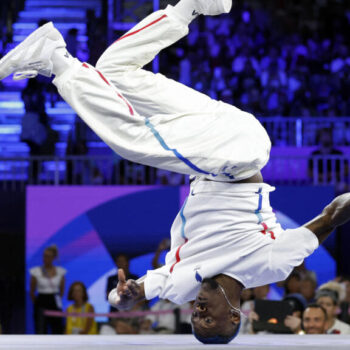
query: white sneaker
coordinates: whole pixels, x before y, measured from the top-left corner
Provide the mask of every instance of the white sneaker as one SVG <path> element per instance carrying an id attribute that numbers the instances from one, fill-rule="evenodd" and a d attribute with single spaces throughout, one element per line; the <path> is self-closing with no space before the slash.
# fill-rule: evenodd
<path id="1" fill-rule="evenodd" d="M 196 11 L 200 14 L 207 15 L 213 15 L 211 16 L 218 15 L 224 13 L 229 13 L 232 7 L 232 0 L 195 0 L 196 7 Z"/>
<path id="2" fill-rule="evenodd" d="M 57 29 L 53 26 L 52 22 L 49 22 L 34 31 L 22 42 L 18 45 L 0 60 L 0 81 L 13 73 L 13 80 L 18 80 L 35 77 L 39 74 L 50 77 L 52 73 L 53 64 L 51 60 L 52 55 L 55 49 L 61 47 L 65 47 L 66 45 L 62 36 Z"/>

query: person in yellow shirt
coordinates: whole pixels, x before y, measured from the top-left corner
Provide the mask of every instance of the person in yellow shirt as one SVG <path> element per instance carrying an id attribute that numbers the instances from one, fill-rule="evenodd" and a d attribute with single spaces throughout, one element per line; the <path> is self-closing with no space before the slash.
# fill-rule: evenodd
<path id="1" fill-rule="evenodd" d="M 74 282 L 69 289 L 68 295 L 68 299 L 74 302 L 65 310 L 69 313 L 94 313 L 94 308 L 91 304 L 87 302 L 88 298 L 87 291 L 85 285 L 81 282 Z M 86 317 L 68 316 L 66 322 L 66 327 L 65 334 L 97 334 L 97 324 L 93 317 Z"/>

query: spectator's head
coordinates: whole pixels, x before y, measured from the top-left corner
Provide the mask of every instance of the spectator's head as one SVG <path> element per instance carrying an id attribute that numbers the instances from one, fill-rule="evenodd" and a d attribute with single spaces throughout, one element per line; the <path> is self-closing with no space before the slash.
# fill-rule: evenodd
<path id="1" fill-rule="evenodd" d="M 339 295 L 338 294 L 335 290 L 325 289 L 321 289 L 317 291 L 316 296 L 316 303 L 321 306 L 326 310 L 328 319 L 332 320 L 336 317 L 337 313 L 339 299 Z"/>
<path id="2" fill-rule="evenodd" d="M 25 88 L 22 92 L 22 98 L 26 112 L 35 112 L 40 113 L 45 111 L 45 97 L 42 91 L 42 86 L 38 79 L 37 78 L 35 79 L 29 79 Z"/>
<path id="3" fill-rule="evenodd" d="M 253 294 L 254 292 L 255 299 L 266 299 L 268 294 L 270 290 L 270 286 L 269 285 L 265 285 L 263 286 L 255 287 L 253 290 Z"/>
<path id="4" fill-rule="evenodd" d="M 254 298 L 253 289 L 249 288 L 247 289 L 243 289 L 241 295 L 241 304 L 246 301 L 253 300 Z"/>
<path id="5" fill-rule="evenodd" d="M 317 142 L 321 147 L 325 148 L 329 148 L 333 146 L 333 133 L 332 129 L 328 128 L 323 128 L 319 130 L 318 129 L 317 138 Z"/>
<path id="6" fill-rule="evenodd" d="M 115 259 L 115 263 L 118 269 L 123 269 L 126 274 L 129 272 L 129 260 L 127 255 L 122 253 L 120 254 L 118 254 Z"/>
<path id="7" fill-rule="evenodd" d="M 327 327 L 327 313 L 325 309 L 321 305 L 315 304 L 310 304 L 305 310 L 303 314 L 302 321 L 304 330 L 306 334 L 325 334 Z"/>
<path id="8" fill-rule="evenodd" d="M 238 334 L 241 320 L 239 309 L 231 305 L 227 298 L 226 292 L 222 288 L 215 279 L 209 278 L 205 278 L 202 283 L 201 288 L 194 303 L 194 307 L 191 319 L 194 336 L 201 342 L 207 344 L 227 344 Z"/>
<path id="9" fill-rule="evenodd" d="M 70 28 L 68 31 L 68 35 L 73 36 L 71 37 L 76 37 L 78 34 L 78 29 L 76 28 Z"/>
<path id="10" fill-rule="evenodd" d="M 40 27 L 50 22 L 48 19 L 42 18 L 37 22 L 38 27 Z"/>
<path id="11" fill-rule="evenodd" d="M 308 302 L 312 301 L 314 299 L 317 285 L 317 281 L 311 276 L 305 276 L 301 281 L 300 291 L 301 293 Z"/>
<path id="12" fill-rule="evenodd" d="M 285 294 L 286 295 L 294 293 L 300 293 L 301 276 L 299 272 L 295 271 L 293 271 L 286 280 L 284 284 Z"/>
<path id="13" fill-rule="evenodd" d="M 45 248 L 43 255 L 43 263 L 45 267 L 51 267 L 54 261 L 58 256 L 58 249 L 56 245 L 52 245 L 50 246 Z"/>
<path id="14" fill-rule="evenodd" d="M 345 276 L 347 277 L 343 277 L 342 283 L 344 287 L 345 291 L 344 301 L 349 302 L 350 302 L 350 276 Z"/>
<path id="15" fill-rule="evenodd" d="M 88 298 L 87 290 L 85 284 L 79 281 L 75 281 L 77 282 L 72 283 L 69 289 L 68 294 L 68 300 L 73 301 L 76 303 L 82 304 L 87 302 Z"/>
<path id="16" fill-rule="evenodd" d="M 294 294 L 290 294 L 285 297 L 284 298 L 283 300 L 288 302 L 292 307 L 293 316 L 295 316 L 301 318 L 302 315 L 306 307 L 307 303 L 305 299 L 301 294 L 295 293 Z"/>

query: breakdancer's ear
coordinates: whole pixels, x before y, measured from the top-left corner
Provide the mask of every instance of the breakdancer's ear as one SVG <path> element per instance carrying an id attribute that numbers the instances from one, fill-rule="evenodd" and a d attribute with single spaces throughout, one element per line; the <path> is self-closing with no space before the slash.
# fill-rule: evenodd
<path id="1" fill-rule="evenodd" d="M 233 324 L 237 325 L 241 322 L 241 318 L 240 314 L 231 311 L 230 319 L 232 323 Z"/>

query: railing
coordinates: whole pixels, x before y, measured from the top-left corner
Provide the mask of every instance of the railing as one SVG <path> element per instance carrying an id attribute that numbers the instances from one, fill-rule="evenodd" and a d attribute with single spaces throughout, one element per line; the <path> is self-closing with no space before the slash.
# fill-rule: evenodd
<path id="1" fill-rule="evenodd" d="M 21 157 L 5 158 L 0 158 L 0 180 L 4 189 L 11 189 L 19 187 L 23 188 L 27 185 L 125 185 L 159 184 L 166 183 L 163 178 L 164 174 L 170 176 L 168 172 L 162 173 L 157 169 L 130 162 L 119 158 L 113 155 L 106 156 L 77 156 L 55 157 L 40 156 L 25 158 Z M 189 180 L 183 175 L 178 175 L 178 184 L 184 184 Z"/>
<path id="2" fill-rule="evenodd" d="M 332 129 L 333 135 L 334 143 L 338 145 L 350 145 L 350 117 L 271 117 L 263 117 L 259 119 L 267 131 L 274 146 L 295 146 L 300 147 L 305 146 L 318 145 L 317 136 L 319 129 L 326 128 Z"/>
<path id="3" fill-rule="evenodd" d="M 155 184 L 174 185 L 189 184 L 188 176 L 164 171 L 130 162 L 113 155 L 109 156 L 82 156 L 11 158 L 0 158 L 0 177 L 1 187 L 5 189 L 15 189 L 19 187 L 24 189 L 26 185 L 147 185 Z M 311 157 L 307 155 L 289 156 L 272 155 L 269 162 L 263 170 L 263 175 L 266 182 L 273 184 L 293 184 L 334 185 L 341 189 L 347 187 L 350 182 L 349 166 L 350 160 L 350 155 L 322 156 L 315 156 Z"/>

